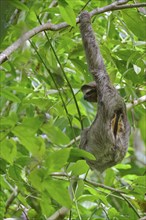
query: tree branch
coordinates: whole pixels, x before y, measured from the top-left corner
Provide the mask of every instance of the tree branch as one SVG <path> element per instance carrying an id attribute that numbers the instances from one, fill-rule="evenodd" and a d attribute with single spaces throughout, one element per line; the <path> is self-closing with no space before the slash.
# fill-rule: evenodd
<path id="1" fill-rule="evenodd" d="M 125 194 L 126 193 L 122 191 L 108 186 L 98 183 L 93 182 L 88 180 L 84 180 L 85 182 L 93 186 L 97 187 L 101 187 L 101 188 L 109 190 L 119 194 L 128 204 L 133 210 L 140 219 L 140 216 L 138 212 L 134 206 L 130 201 L 131 197 Z"/>
<path id="2" fill-rule="evenodd" d="M 135 213 L 139 218 L 141 217 L 136 209 L 130 201 L 121 193 L 120 194 L 124 200 L 128 203 L 129 207 L 131 207 Z"/>
<path id="3" fill-rule="evenodd" d="M 1 64 L 7 60 L 9 56 L 10 55 L 22 45 L 23 45 L 24 42 L 30 39 L 34 36 L 41 32 L 46 30 L 55 31 L 65 28 L 69 26 L 66 22 L 62 22 L 62 23 L 55 25 L 54 25 L 50 23 L 46 23 L 37 27 L 36 27 L 31 30 L 27 32 L 10 46 L 3 51 L 0 55 L 0 64 Z M 90 12 L 90 15 L 91 17 L 95 15 L 103 13 L 108 11 L 112 11 L 124 9 L 135 8 L 142 7 L 146 7 L 146 3 L 142 3 L 130 4 L 121 5 L 121 3 L 117 1 L 111 4 L 101 8 L 97 8 Z M 79 23 L 79 18 L 76 18 L 76 23 Z M 123 1 L 122 4 L 125 2 L 127 2 L 128 1 Z"/>
<path id="4" fill-rule="evenodd" d="M 94 182 L 83 178 L 78 178 L 75 180 L 82 180 L 89 185 L 92 185 L 94 187 L 98 187 L 112 191 L 112 192 L 121 193 L 125 194 L 125 192 L 121 190 L 107 186 L 103 184 Z M 62 173 L 60 172 L 55 172 L 50 175 L 53 177 L 62 177 L 71 178 L 75 178 L 73 177 L 72 177 L 69 175 L 63 172 Z"/>
<path id="5" fill-rule="evenodd" d="M 146 95 L 143 96 L 135 100 L 131 103 L 127 103 L 126 105 L 128 111 L 129 110 L 135 106 L 143 103 L 146 102 Z"/>
<path id="6" fill-rule="evenodd" d="M 54 0 L 50 3 L 49 8 L 51 8 L 57 6 L 58 3 L 57 0 Z"/>
<path id="7" fill-rule="evenodd" d="M 66 148 L 68 148 L 72 146 L 74 143 L 75 145 L 75 140 L 74 139 L 70 141 L 69 144 L 65 145 Z M 80 141 L 80 140 L 80 135 L 75 138 L 77 143 L 78 142 Z"/>
<path id="8" fill-rule="evenodd" d="M 107 186 L 103 184 L 91 181 L 86 179 L 80 178 L 77 179 L 79 180 L 83 180 L 87 185 L 91 185 L 93 187 L 98 187 L 109 190 L 110 191 L 116 193 L 118 193 L 121 198 L 123 198 L 133 210 L 136 214 L 139 218 L 140 216 L 136 209 L 130 201 L 129 199 L 131 199 L 131 196 L 127 195 L 126 192 L 123 191 L 109 186 Z M 48 220 L 60 220 L 64 218 L 69 211 L 70 210 L 64 207 L 62 207 L 62 208 L 56 211 L 52 216 L 47 219 Z M 59 172 L 54 172 L 56 173 L 52 173 L 51 176 L 56 177 L 63 177 L 70 178 L 72 177 L 67 174 L 68 173 L 61 172 L 63 173 Z"/>
<path id="9" fill-rule="evenodd" d="M 110 11 L 120 10 L 132 8 L 146 7 L 146 3 L 140 3 L 132 4 L 120 5 L 118 2 L 118 1 L 115 2 L 102 8 L 97 8 L 93 10 L 90 12 L 89 13 L 91 17 L 95 15 Z"/>
<path id="10" fill-rule="evenodd" d="M 63 220 L 65 216 L 66 216 L 69 211 L 69 209 L 65 207 L 63 207 L 61 208 L 54 213 L 53 215 L 46 219 L 49 220 Z"/>
<path id="11" fill-rule="evenodd" d="M 95 187 L 98 187 L 109 190 L 116 193 L 123 193 L 124 195 L 124 192 L 115 188 L 110 187 L 103 184 L 94 182 L 86 179 L 83 179 L 85 183 L 86 183 Z"/>
<path id="12" fill-rule="evenodd" d="M 14 187 L 13 191 L 8 199 L 6 203 L 5 210 L 6 208 L 6 213 L 9 207 L 13 202 L 16 197 L 18 196 L 19 192 L 18 188 L 17 187 L 16 185 L 15 188 Z"/>

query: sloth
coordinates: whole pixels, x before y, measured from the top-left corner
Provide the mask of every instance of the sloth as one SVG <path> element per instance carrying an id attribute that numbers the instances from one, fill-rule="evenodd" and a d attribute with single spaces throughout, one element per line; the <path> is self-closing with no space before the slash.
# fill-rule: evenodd
<path id="1" fill-rule="evenodd" d="M 93 77 L 94 81 L 88 84 L 82 86 L 81 90 L 83 91 L 84 97 L 87 101 L 93 102 L 97 102 L 97 113 L 95 118 L 93 122 L 90 127 L 83 130 L 81 134 L 81 138 L 79 148 L 80 148 L 91 153 L 95 156 L 95 160 L 86 159 L 87 163 L 89 164 L 90 168 L 102 172 L 106 169 L 113 166 L 122 161 L 126 153 L 128 146 L 128 142 L 130 134 L 130 126 L 128 122 L 126 110 L 126 106 L 122 98 L 116 89 L 112 84 L 107 73 L 99 47 L 96 41 L 94 33 L 92 29 L 90 15 L 87 11 L 81 13 L 80 18 L 80 30 L 82 38 L 83 45 L 85 50 L 86 57 L 89 70 Z"/>

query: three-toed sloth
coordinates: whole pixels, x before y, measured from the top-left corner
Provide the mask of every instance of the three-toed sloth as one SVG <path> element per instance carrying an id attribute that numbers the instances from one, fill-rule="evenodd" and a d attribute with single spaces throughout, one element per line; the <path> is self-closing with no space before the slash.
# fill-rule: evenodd
<path id="1" fill-rule="evenodd" d="M 83 43 L 86 55 L 86 57 L 90 73 L 91 73 L 95 81 L 81 87 L 84 94 L 84 98 L 88 101 L 98 103 L 98 108 L 97 113 L 95 119 L 89 128 L 87 128 L 82 131 L 80 145 L 79 147 L 91 153 L 95 156 L 96 160 L 87 160 L 87 162 L 91 168 L 103 172 L 107 168 L 113 166 L 121 161 L 124 157 L 126 153 L 128 147 L 128 143 L 130 132 L 130 126 L 128 122 L 126 111 L 126 107 L 124 101 L 115 88 L 111 83 L 108 75 L 106 71 L 102 57 L 91 26 L 91 21 L 90 16 L 88 12 L 82 12 L 80 16 L 80 29 Z"/>

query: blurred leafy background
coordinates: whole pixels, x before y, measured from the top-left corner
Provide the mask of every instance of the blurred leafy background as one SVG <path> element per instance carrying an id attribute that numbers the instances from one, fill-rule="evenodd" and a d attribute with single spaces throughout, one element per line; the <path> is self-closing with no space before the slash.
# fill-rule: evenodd
<path id="1" fill-rule="evenodd" d="M 145 147 L 146 139 L 146 103 L 141 103 L 128 109 L 128 116 L 132 129 L 127 155 L 121 164 L 107 170 L 102 174 L 91 171 L 82 156 L 89 158 L 93 156 L 78 149 L 79 137 L 82 128 L 88 127 L 94 119 L 96 112 L 96 104 L 93 105 L 84 101 L 80 88 L 83 84 L 92 80 L 86 62 L 78 25 L 76 25 L 75 19 L 83 8 L 90 11 L 98 7 L 104 7 L 112 2 L 108 0 L 104 1 L 64 0 L 53 1 L 49 0 L 27 0 L 19 1 L 1 0 L 0 18 L 0 32 L 1 52 L 14 42 L 27 31 L 48 21 L 55 25 L 65 21 L 70 27 L 56 31 L 41 32 L 25 43 L 9 57 L 10 58 L 0 66 L 1 98 L 0 106 L 1 110 L 1 138 L 0 149 L 1 157 L 0 161 L 1 187 L 0 198 L 1 202 L 0 219 L 7 218 L 33 219 L 45 220 L 61 207 L 64 206 L 72 210 L 70 214 L 70 219 L 119 219 L 123 220 L 128 219 L 136 220 L 145 215 L 146 211 L 146 201 L 145 197 L 146 187 L 145 167 L 146 163 Z M 146 24 L 145 9 L 131 9 L 108 12 L 95 16 L 92 24 L 111 80 L 127 104 L 130 103 L 146 94 L 146 58 L 145 53 L 146 41 Z M 69 188 L 73 178 L 76 178 L 76 184 L 71 197 Z M 65 219 L 69 219 L 68 214 Z"/>

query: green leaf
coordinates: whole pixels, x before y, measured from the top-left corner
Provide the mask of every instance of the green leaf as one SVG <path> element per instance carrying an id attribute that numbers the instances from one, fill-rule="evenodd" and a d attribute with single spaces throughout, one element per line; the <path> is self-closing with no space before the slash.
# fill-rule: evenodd
<path id="1" fill-rule="evenodd" d="M 133 180 L 137 179 L 137 175 L 129 174 L 130 175 L 126 175 L 125 174 L 124 179 L 133 181 Z"/>
<path id="2" fill-rule="evenodd" d="M 50 198 L 48 193 L 46 192 L 41 194 L 41 199 L 40 204 L 42 212 L 44 215 L 49 216 L 55 212 L 55 210 L 51 203 L 51 198 Z"/>
<path id="3" fill-rule="evenodd" d="M 68 144 L 70 140 L 66 134 L 61 131 L 58 127 L 54 126 L 53 125 L 48 123 L 49 124 L 44 124 L 41 128 L 44 133 L 45 131 L 45 133 L 53 144 L 60 145 L 64 145 Z"/>
<path id="4" fill-rule="evenodd" d="M 8 0 L 9 3 L 13 6 L 21 10 L 29 11 L 29 8 L 24 4 L 20 1 L 18 0 L 12 0 L 14 1 Z"/>
<path id="5" fill-rule="evenodd" d="M 141 15 L 134 9 L 129 9 L 131 10 L 122 11 L 122 14 L 125 22 L 129 29 L 141 40 L 145 40 L 146 38 L 146 17 L 145 17 Z"/>
<path id="6" fill-rule="evenodd" d="M 39 169 L 36 169 L 31 172 L 28 178 L 34 188 L 35 188 L 40 192 L 44 190 L 43 185 L 42 186 L 45 175 L 46 171 L 42 168 Z"/>
<path id="7" fill-rule="evenodd" d="M 45 152 L 45 145 L 44 141 L 42 137 L 35 137 L 35 135 L 37 131 L 40 127 L 42 123 L 42 121 L 37 117 L 33 118 L 25 118 L 22 123 L 22 124 L 17 126 L 12 130 L 13 134 L 15 134 L 20 140 L 22 145 L 26 147 L 26 149 L 32 153 L 34 157 L 35 156 L 38 157 L 42 157 Z"/>
<path id="8" fill-rule="evenodd" d="M 129 68 L 124 75 L 125 79 L 131 80 L 133 83 L 137 83 L 138 81 L 138 75 L 134 72 L 133 68 Z"/>
<path id="9" fill-rule="evenodd" d="M 71 208 L 72 201 L 71 201 L 68 190 L 64 181 L 62 180 L 53 180 L 49 179 L 43 182 L 43 186 L 47 191 L 52 198 L 53 199 L 63 206 L 68 207 L 66 208 Z"/>
<path id="10" fill-rule="evenodd" d="M 17 85 L 16 86 L 12 86 L 9 88 L 18 92 L 26 94 L 34 92 L 33 91 L 33 90 L 29 88 L 24 87 Z"/>
<path id="11" fill-rule="evenodd" d="M 131 168 L 131 165 L 129 164 L 117 164 L 115 167 L 115 168 L 120 169 L 126 170 Z"/>
<path id="12" fill-rule="evenodd" d="M 45 145 L 44 140 L 40 137 L 33 137 L 29 135 L 30 136 L 24 136 L 24 134 L 21 134 L 14 132 L 17 136 L 18 137 L 19 137 L 21 143 L 27 150 L 33 154 L 33 156 L 39 158 L 37 159 L 41 159 L 45 152 Z"/>
<path id="13" fill-rule="evenodd" d="M 12 130 L 13 134 L 14 134 L 19 138 L 22 145 L 25 146 L 26 149 L 34 155 L 32 156 L 40 157 L 38 158 L 42 157 L 45 152 L 45 145 L 44 141 L 42 137 L 36 137 L 35 135 L 40 126 L 41 126 L 42 122 L 38 117 L 34 117 L 36 118 L 25 118 L 22 123 L 22 124 L 17 126 Z"/>
<path id="14" fill-rule="evenodd" d="M 18 199 L 21 203 L 22 204 L 25 206 L 29 205 L 28 204 L 26 198 L 23 196 L 24 195 L 19 193 L 17 196 Z"/>
<path id="15" fill-rule="evenodd" d="M 50 98 L 48 97 L 49 98 L 45 98 L 39 97 L 41 98 L 36 97 L 32 97 L 32 98 L 28 100 L 26 98 L 23 102 L 23 103 L 27 103 L 30 104 L 28 103 L 35 105 L 36 106 L 41 110 L 43 110 L 49 107 L 50 105 L 51 107 L 52 102 Z"/>
<path id="16" fill-rule="evenodd" d="M 111 169 L 107 169 L 106 171 L 106 175 L 104 180 L 104 184 L 110 186 L 112 186 L 114 181 L 116 177 L 116 176 L 115 172 Z"/>
<path id="17" fill-rule="evenodd" d="M 2 96 L 11 101 L 19 103 L 21 102 L 21 100 L 11 92 L 9 91 L 5 88 L 6 89 L 1 90 L 1 96 Z"/>
<path id="18" fill-rule="evenodd" d="M 80 197 L 83 193 L 84 189 L 84 181 L 82 180 L 78 180 L 77 183 L 76 191 L 75 194 L 76 198 Z"/>
<path id="19" fill-rule="evenodd" d="M 0 78 L 0 82 L 3 82 L 5 79 L 5 72 L 1 70 Z"/>
<path id="20" fill-rule="evenodd" d="M 69 160 L 70 162 L 74 162 L 79 159 L 83 158 L 92 160 L 96 160 L 96 158 L 90 153 L 86 151 L 76 148 L 76 150 L 74 147 L 72 150 L 71 148 Z"/>
<path id="21" fill-rule="evenodd" d="M 133 181 L 132 188 L 133 186 L 133 193 L 136 198 L 141 200 L 145 200 L 146 185 L 146 176 L 141 176 L 139 177 L 134 180 Z"/>
<path id="22" fill-rule="evenodd" d="M 87 164 L 85 160 L 78 160 L 77 162 L 70 167 L 69 168 L 68 170 L 69 172 L 72 171 L 72 175 L 76 175 L 77 176 L 85 173 L 89 170 L 89 166 Z"/>
<path id="23" fill-rule="evenodd" d="M 26 119 L 25 117 L 21 124 L 15 127 L 12 132 L 17 136 L 22 137 L 30 136 L 30 137 L 34 135 L 35 135 L 35 134 L 40 127 L 42 123 L 42 122 L 39 117 L 31 118 L 32 117 L 27 117 Z"/>
<path id="24" fill-rule="evenodd" d="M 5 206 L 6 201 L 4 200 L 5 194 L 4 196 L 4 192 L 0 191 L 0 202 L 1 206 L 0 211 L 0 219 L 4 219 L 5 211 L 6 213 Z"/>
<path id="25" fill-rule="evenodd" d="M 37 212 L 36 210 L 31 208 L 31 209 L 28 210 L 27 215 L 29 219 L 35 219 Z"/>
<path id="26" fill-rule="evenodd" d="M 12 114 L 6 117 L 1 118 L 0 125 L 1 125 L 1 129 L 7 129 L 14 126 L 16 124 L 18 119 L 16 114 L 14 113 L 16 112 L 12 112 Z"/>
<path id="27" fill-rule="evenodd" d="M 46 166 L 48 171 L 51 172 L 56 171 L 54 172 L 59 171 L 60 171 L 60 170 L 67 162 L 69 156 L 70 150 L 71 149 L 63 149 L 53 152 L 49 152 L 46 158 L 45 166 Z"/>
<path id="28" fill-rule="evenodd" d="M 120 214 L 116 209 L 112 207 L 112 209 L 111 207 L 108 211 L 108 215 L 110 219 L 115 219 L 120 216 Z"/>
<path id="29" fill-rule="evenodd" d="M 134 181 L 135 185 L 136 184 L 145 186 L 146 189 L 146 183 L 145 185 L 146 181 L 146 176 L 139 176 L 141 177 L 137 177 Z"/>
<path id="30" fill-rule="evenodd" d="M 75 14 L 73 10 L 65 0 L 60 0 L 58 1 L 59 5 L 59 8 L 61 15 L 63 18 L 69 25 L 74 26 L 76 25 L 76 18 Z"/>
<path id="31" fill-rule="evenodd" d="M 106 196 L 107 195 L 101 194 L 101 193 L 97 191 L 95 187 L 94 188 L 92 187 L 88 187 L 90 186 L 86 187 L 86 191 L 87 189 L 89 191 L 91 195 L 94 195 L 94 197 L 96 200 L 100 200 L 101 201 L 107 206 L 108 206 L 108 202 Z"/>
<path id="32" fill-rule="evenodd" d="M 70 103 L 67 107 L 68 111 L 70 114 L 71 115 L 73 115 L 74 116 L 78 114 L 77 111 L 76 107 L 75 109 L 74 107 L 74 103 Z M 86 115 L 86 111 L 82 104 L 79 102 L 78 103 L 79 108 L 83 115 Z"/>
<path id="33" fill-rule="evenodd" d="M 18 183 L 22 183 L 21 172 L 22 171 L 20 166 L 17 164 L 13 164 L 13 166 L 10 166 L 8 172 L 9 175 L 14 181 Z"/>
<path id="34" fill-rule="evenodd" d="M 16 159 L 17 151 L 16 145 L 14 140 L 10 139 L 9 140 L 5 140 L 0 143 L 0 153 L 2 158 L 11 164 L 13 164 L 14 160 Z"/>

